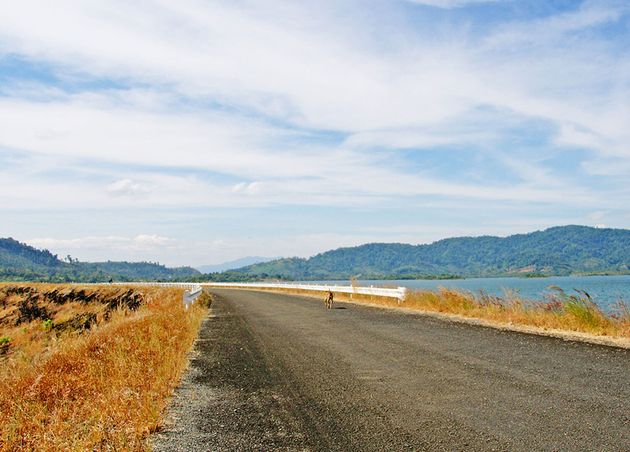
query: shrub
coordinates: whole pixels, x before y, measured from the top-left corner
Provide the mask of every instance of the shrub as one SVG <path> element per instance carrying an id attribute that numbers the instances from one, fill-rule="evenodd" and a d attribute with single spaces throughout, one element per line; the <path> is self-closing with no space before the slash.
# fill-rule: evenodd
<path id="1" fill-rule="evenodd" d="M 213 300 L 213 299 L 212 295 L 205 291 L 197 298 L 196 303 L 201 307 L 206 308 L 210 307 Z"/>
<path id="2" fill-rule="evenodd" d="M 7 354 L 8 351 L 11 344 L 11 338 L 7 336 L 3 336 L 1 337 L 0 338 L 0 356 L 3 355 Z"/>
<path id="3" fill-rule="evenodd" d="M 610 323 L 610 319 L 605 316 L 593 301 L 589 293 L 583 290 L 575 289 L 576 294 L 566 294 L 566 292 L 557 286 L 552 286 L 549 288 L 556 292 L 555 296 L 556 300 L 551 300 L 560 302 L 565 313 L 569 314 L 581 327 L 587 330 L 596 330 L 607 327 Z"/>
<path id="4" fill-rule="evenodd" d="M 53 321 L 51 319 L 47 319 L 42 322 L 42 327 L 44 331 L 49 331 L 52 329 L 53 325 Z"/>

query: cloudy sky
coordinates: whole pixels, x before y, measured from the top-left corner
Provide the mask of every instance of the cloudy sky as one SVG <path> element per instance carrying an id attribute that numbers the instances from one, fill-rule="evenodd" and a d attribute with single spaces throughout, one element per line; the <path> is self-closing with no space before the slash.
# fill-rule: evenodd
<path id="1" fill-rule="evenodd" d="M 0 234 L 86 260 L 156 260 L 169 265 L 216 263 L 248 255 L 308 256 L 328 249 L 374 241 L 423 243 L 454 235 L 509 234 L 569 223 L 630 228 L 630 3 L 626 1 L 526 0 L 321 0 L 317 1 L 199 0 L 19 0 L 0 4 Z"/>

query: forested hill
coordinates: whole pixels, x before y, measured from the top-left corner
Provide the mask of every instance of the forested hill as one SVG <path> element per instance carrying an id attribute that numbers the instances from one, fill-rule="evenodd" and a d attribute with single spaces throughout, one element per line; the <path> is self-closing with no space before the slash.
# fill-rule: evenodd
<path id="1" fill-rule="evenodd" d="M 254 275 L 265 278 L 308 279 L 344 279 L 355 276 L 363 279 L 454 276 L 493 276 L 516 275 L 532 276 L 600 273 L 630 273 L 630 230 L 620 229 L 603 229 L 580 226 L 562 226 L 526 234 L 513 235 L 505 238 L 489 236 L 449 238 L 425 245 L 375 243 L 329 251 L 307 259 L 295 258 L 283 259 L 244 267 L 235 271 L 247 275 Z"/>
<path id="2" fill-rule="evenodd" d="M 180 280 L 201 274 L 196 270 L 190 267 L 168 268 L 157 263 L 141 262 L 103 262 L 93 263 L 73 261 L 69 262 L 62 261 L 55 255 L 46 250 L 39 250 L 10 238 L 0 238 L 0 280 L 21 281 L 39 281 L 62 282 L 70 281 L 83 282 L 102 282 L 111 279 L 118 281 L 145 280 Z"/>

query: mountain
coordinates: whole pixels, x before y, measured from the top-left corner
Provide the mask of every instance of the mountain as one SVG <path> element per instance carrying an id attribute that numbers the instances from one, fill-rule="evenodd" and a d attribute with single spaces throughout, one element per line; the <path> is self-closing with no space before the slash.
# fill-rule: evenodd
<path id="1" fill-rule="evenodd" d="M 490 236 L 449 238 L 425 245 L 374 243 L 324 252 L 308 259 L 288 258 L 253 264 L 230 271 L 205 275 L 190 267 L 169 268 L 156 263 L 144 262 L 105 262 L 91 263 L 62 261 L 47 250 L 39 250 L 10 238 L 0 239 L 0 280 L 17 280 L 97 282 L 113 279 L 119 281 L 142 280 L 205 280 L 244 281 L 265 278 L 294 279 L 347 279 L 354 276 L 364 279 L 466 276 L 503 276 L 512 275 L 537 276 L 606 273 L 630 273 L 630 229 L 602 229 L 583 226 L 561 226 L 525 234 L 520 234 L 502 238 Z"/>
<path id="2" fill-rule="evenodd" d="M 63 267 L 64 263 L 59 260 L 57 256 L 52 254 L 46 250 L 39 250 L 10 238 L 0 238 L 0 268 L 24 269 L 29 268 L 35 270 L 41 270 L 49 268 L 58 268 Z"/>
<path id="3" fill-rule="evenodd" d="M 604 229 L 573 225 L 555 227 L 526 234 L 520 234 L 502 238 L 490 236 L 449 238 L 425 245 L 414 245 L 395 243 L 374 243 L 324 252 L 308 259 L 288 258 L 248 266 L 232 271 L 249 277 L 295 279 L 345 279 L 355 276 L 365 279 L 455 276 L 473 277 L 519 275 L 538 276 L 595 273 L 630 273 L 630 229 Z"/>
<path id="4" fill-rule="evenodd" d="M 169 268 L 156 263 L 142 262 L 103 262 L 91 263 L 74 261 L 70 262 L 64 262 L 47 250 L 39 250 L 10 238 L 0 238 L 0 280 L 9 280 L 16 281 L 27 280 L 61 282 L 71 281 L 82 282 L 100 282 L 107 281 L 111 278 L 118 281 L 145 280 L 178 280 L 196 276 L 201 273 L 190 267 Z"/>
<path id="5" fill-rule="evenodd" d="M 278 258 L 263 257 L 257 256 L 249 256 L 226 262 L 219 264 L 198 266 L 196 269 L 203 273 L 210 273 L 221 272 L 259 263 L 263 263 L 278 259 Z"/>

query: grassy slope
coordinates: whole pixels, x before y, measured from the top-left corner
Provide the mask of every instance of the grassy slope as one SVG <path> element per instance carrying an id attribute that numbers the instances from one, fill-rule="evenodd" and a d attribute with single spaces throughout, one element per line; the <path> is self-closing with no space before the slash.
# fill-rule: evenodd
<path id="1" fill-rule="evenodd" d="M 86 450 L 90 449 L 149 450 L 148 434 L 159 427 L 162 412 L 187 362 L 186 356 L 191 347 L 205 312 L 204 308 L 198 305 L 188 310 L 183 309 L 181 289 L 143 289 L 144 301 L 135 312 L 119 307 L 90 330 L 59 333 L 43 324 L 41 318 L 20 326 L 18 330 L 5 327 L 1 335 L 23 336 L 13 341 L 9 354 L 4 356 L 0 373 L 3 383 L 0 389 L 0 411 L 3 417 L 0 429 L 0 450 Z M 62 309 L 53 315 L 53 325 L 58 316 L 69 316 Z M 79 307 L 69 305 L 76 315 Z M 101 308 L 87 305 L 90 310 Z"/>

